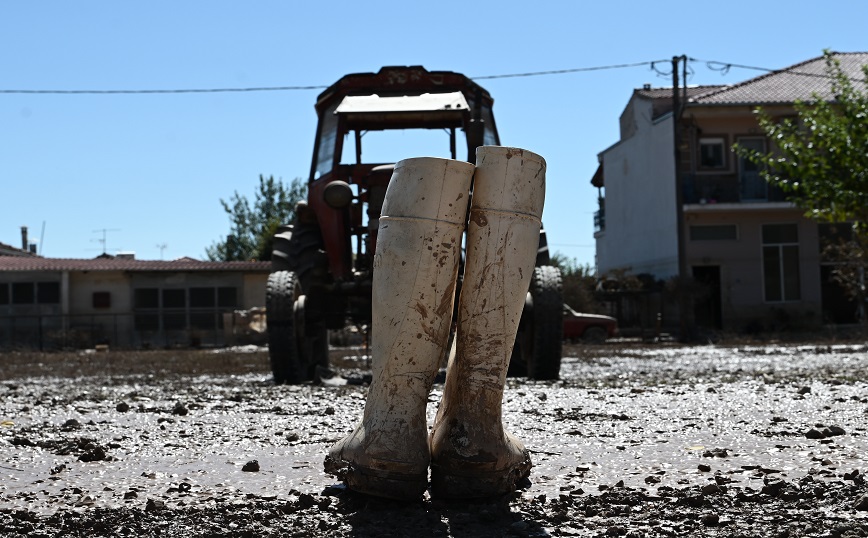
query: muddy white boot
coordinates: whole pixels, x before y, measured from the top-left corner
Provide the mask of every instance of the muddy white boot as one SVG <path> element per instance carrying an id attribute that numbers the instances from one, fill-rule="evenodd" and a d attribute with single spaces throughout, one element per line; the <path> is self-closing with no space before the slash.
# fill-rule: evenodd
<path id="1" fill-rule="evenodd" d="M 325 460 L 325 471 L 343 478 L 350 489 L 377 496 L 407 500 L 420 496 L 427 487 L 430 456 L 427 441 L 428 431 L 426 408 L 429 391 L 446 350 L 452 318 L 461 242 L 474 166 L 466 162 L 435 158 L 415 158 L 397 162 L 388 187 L 379 223 L 378 240 L 374 263 L 372 307 L 372 379 L 361 424 L 347 437 L 332 447 Z"/>
<path id="2" fill-rule="evenodd" d="M 499 495 L 514 491 L 517 483 L 528 476 L 531 466 L 530 456 L 522 443 L 503 428 L 501 417 L 503 392 L 509 360 L 536 259 L 545 187 L 545 160 L 537 154 L 516 148 L 485 146 L 477 149 L 477 161 L 468 227 L 464 279 L 460 297 L 455 351 L 449 361 L 443 395 L 430 438 L 432 496 L 443 498 L 472 498 Z"/>

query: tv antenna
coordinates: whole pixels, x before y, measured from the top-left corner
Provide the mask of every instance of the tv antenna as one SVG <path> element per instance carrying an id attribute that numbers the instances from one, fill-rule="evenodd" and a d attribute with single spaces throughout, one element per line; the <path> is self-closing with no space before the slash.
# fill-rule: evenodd
<path id="1" fill-rule="evenodd" d="M 106 254 L 107 248 L 107 233 L 112 232 L 121 231 L 118 229 L 108 229 L 105 228 L 101 229 L 93 230 L 93 233 L 101 233 L 102 237 L 95 240 L 101 244 L 102 248 L 103 254 Z"/>
<path id="2" fill-rule="evenodd" d="M 164 251 L 167 247 L 167 244 L 165 243 L 161 243 L 156 245 L 157 248 L 160 249 L 160 260 L 163 260 L 163 255 Z"/>

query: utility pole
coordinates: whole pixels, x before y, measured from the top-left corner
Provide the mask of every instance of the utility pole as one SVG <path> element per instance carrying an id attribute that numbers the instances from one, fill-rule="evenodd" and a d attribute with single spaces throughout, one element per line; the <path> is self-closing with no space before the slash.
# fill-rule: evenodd
<path id="1" fill-rule="evenodd" d="M 679 62 L 682 64 L 686 80 L 686 73 L 687 55 L 672 57 L 672 70 L 673 88 L 672 92 L 673 120 L 674 169 L 677 231 L 677 246 L 679 290 L 679 315 L 681 332 L 680 337 L 681 341 L 686 341 L 691 338 L 692 328 L 692 314 L 691 310 L 692 306 L 687 287 L 690 276 L 686 255 L 685 228 L 683 206 L 683 184 L 681 170 L 681 133 L 680 122 L 683 106 L 681 100 L 679 78 Z"/>

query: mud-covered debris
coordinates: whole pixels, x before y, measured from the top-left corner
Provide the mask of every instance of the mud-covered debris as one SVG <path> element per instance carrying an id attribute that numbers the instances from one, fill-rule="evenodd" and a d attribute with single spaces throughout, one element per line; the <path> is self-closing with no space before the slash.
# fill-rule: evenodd
<path id="1" fill-rule="evenodd" d="M 164 501 L 150 498 L 146 502 L 145 511 L 150 512 L 161 511 L 166 509 L 166 505 Z"/>
<path id="2" fill-rule="evenodd" d="M 501 499 L 469 503 L 431 500 L 427 495 L 411 503 L 378 501 L 335 484 L 321 472 L 322 454 L 347 432 L 344 418 L 363 414 L 366 390 L 351 386 L 275 386 L 267 376 L 268 356 L 231 362 L 237 369 L 205 374 L 234 356 L 179 359 L 167 351 L 165 363 L 114 356 L 110 376 L 105 365 L 71 363 L 68 383 L 45 377 L 33 359 L 15 367 L 17 391 L 0 388 L 0 535 L 12 538 L 59 536 L 125 536 L 173 538 L 184 536 L 299 536 L 345 538 L 369 536 L 512 537 L 569 536 L 643 538 L 675 536 L 868 538 L 868 488 L 864 456 L 868 451 L 864 420 L 868 398 L 868 347 L 860 345 L 821 355 L 793 346 L 699 347 L 686 354 L 679 347 L 657 346 L 568 350 L 558 383 L 509 381 L 504 402 L 504 424 L 532 447 L 534 467 L 524 492 Z M 237 475 L 244 463 L 268 453 L 281 465 L 263 464 L 261 473 Z M 100 446 L 111 464 L 76 460 Z M 342 376 L 360 375 L 365 364 L 352 360 Z M 193 417 L 170 413 L 180 401 Z M 80 429 L 64 431 L 62 425 L 74 416 Z M 146 363 L 149 370 L 127 376 L 121 373 Z M 810 384 L 814 395 L 795 395 L 799 387 Z M 804 437 L 811 427 L 824 436 L 813 441 Z M 121 401 L 131 406 L 126 416 L 115 408 Z M 432 396 L 428 411 L 435 409 L 440 394 Z"/>
<path id="3" fill-rule="evenodd" d="M 787 484 L 787 483 L 782 480 L 768 480 L 763 486 L 760 493 L 774 497 L 778 496 Z"/>
<path id="4" fill-rule="evenodd" d="M 16 446 L 20 446 L 31 447 L 38 446 L 34 442 L 27 438 L 23 437 L 14 437 L 11 441 L 12 445 Z"/>
<path id="5" fill-rule="evenodd" d="M 304 509 L 308 509 L 318 504 L 316 500 L 312 495 L 305 493 L 301 493 L 298 497 L 296 504 L 299 508 Z"/>
<path id="6" fill-rule="evenodd" d="M 815 428 L 811 428 L 804 434 L 807 439 L 822 439 L 825 437 L 823 433 L 819 430 Z"/>
<path id="7" fill-rule="evenodd" d="M 704 495 L 713 495 L 718 494 L 722 492 L 722 490 L 720 486 L 716 484 L 707 484 L 702 486 L 701 490 Z"/>
<path id="8" fill-rule="evenodd" d="M 93 446 L 89 445 L 85 452 L 81 454 L 78 458 L 79 461 L 86 462 L 90 462 L 101 461 L 107 459 L 107 455 L 105 451 L 102 447 L 98 446 Z"/>
<path id="9" fill-rule="evenodd" d="M 831 437 L 846 435 L 846 430 L 842 427 L 833 425 L 831 426 L 825 426 L 821 424 L 818 424 L 811 428 L 804 434 L 807 439 L 825 439 Z"/>
<path id="10" fill-rule="evenodd" d="M 832 425 L 824 429 L 823 431 L 826 436 L 841 436 L 846 434 L 846 430 L 840 426 Z"/>
<path id="11" fill-rule="evenodd" d="M 720 522 L 720 516 L 716 513 L 710 513 L 702 515 L 701 520 L 702 524 L 708 527 L 717 527 Z"/>
<path id="12" fill-rule="evenodd" d="M 78 420 L 73 418 L 74 419 L 69 419 L 65 421 L 61 427 L 62 431 L 72 431 L 81 428 L 81 424 Z"/>

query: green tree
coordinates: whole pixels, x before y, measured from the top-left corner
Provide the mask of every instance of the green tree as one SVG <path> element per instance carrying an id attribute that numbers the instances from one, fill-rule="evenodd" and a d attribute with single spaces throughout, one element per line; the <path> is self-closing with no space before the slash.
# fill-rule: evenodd
<path id="1" fill-rule="evenodd" d="M 602 311 L 602 307 L 595 297 L 595 291 L 597 280 L 593 268 L 589 265 L 580 265 L 575 258 L 569 258 L 559 253 L 554 253 L 551 258 L 551 264 L 559 268 L 561 272 L 564 298 L 564 302 L 577 311 L 589 313 L 598 313 Z"/>
<path id="2" fill-rule="evenodd" d="M 288 185 L 270 175 L 267 179 L 260 174 L 258 187 L 252 205 L 247 197 L 236 192 L 229 201 L 220 199 L 220 203 L 230 219 L 230 230 L 225 239 L 216 242 L 205 250 L 209 260 L 224 261 L 270 260 L 274 233 L 281 224 L 291 222 L 294 217 L 296 203 L 306 198 L 307 188 L 300 178 L 296 178 Z"/>
<path id="3" fill-rule="evenodd" d="M 833 99 L 825 99 L 815 93 L 811 101 L 799 101 L 794 104 L 796 116 L 777 120 L 761 108 L 757 109 L 759 125 L 776 147 L 765 153 L 741 147 L 737 144 L 733 147 L 738 154 L 763 167 L 765 179 L 788 193 L 790 200 L 806 210 L 808 215 L 818 220 L 829 222 L 850 222 L 864 232 L 868 227 L 868 94 L 856 88 L 833 54 L 827 51 L 824 55 Z M 868 66 L 863 66 L 865 80 L 868 85 Z"/>
<path id="4" fill-rule="evenodd" d="M 792 202 L 806 211 L 806 216 L 822 222 L 849 223 L 853 228 L 852 238 L 846 242 L 826 245 L 824 252 L 825 259 L 839 263 L 834 276 L 864 309 L 866 249 L 868 245 L 868 93 L 860 89 L 842 68 L 832 52 L 825 51 L 824 56 L 831 95 L 827 99 L 815 93 L 810 101 L 799 101 L 794 104 L 796 116 L 777 119 L 762 108 L 757 109 L 759 125 L 775 146 L 765 153 L 734 145 L 734 150 L 741 156 L 761 166 L 766 180 L 784 191 Z M 862 66 L 862 73 L 868 88 L 868 66 Z"/>

